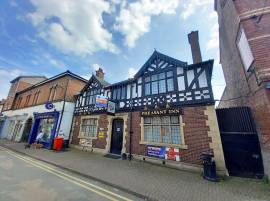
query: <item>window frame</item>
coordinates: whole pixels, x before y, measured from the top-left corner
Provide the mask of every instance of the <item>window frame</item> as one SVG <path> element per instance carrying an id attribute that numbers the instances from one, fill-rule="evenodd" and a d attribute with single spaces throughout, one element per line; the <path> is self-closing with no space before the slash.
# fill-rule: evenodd
<path id="1" fill-rule="evenodd" d="M 99 124 L 99 116 L 93 115 L 95 116 L 91 115 L 93 116 L 86 116 L 81 118 L 80 129 L 78 138 L 83 139 L 96 139 L 98 138 Z M 90 136 L 84 135 L 87 133 L 82 131 L 84 126 L 95 126 L 93 125 L 83 125 L 83 121 L 85 120 L 92 120 L 96 121 L 96 123 L 95 128 L 96 126 L 95 136 Z"/>
<path id="2" fill-rule="evenodd" d="M 153 129 L 153 124 L 145 124 L 145 118 L 149 117 L 152 118 L 156 116 L 151 116 L 141 117 L 141 125 L 140 123 L 141 129 L 141 137 L 140 144 L 157 146 L 174 147 L 183 149 L 187 149 L 188 147 L 185 143 L 184 130 L 183 126 L 184 128 L 185 123 L 183 123 L 182 116 L 183 115 L 175 116 L 173 115 L 169 116 L 169 115 L 166 117 L 178 117 L 178 124 L 175 124 L 171 123 L 171 118 L 170 121 L 170 125 L 169 123 L 170 129 L 171 131 L 173 125 L 174 126 L 179 126 L 179 132 L 180 130 L 179 137 L 181 139 L 180 144 L 176 144 L 163 142 L 162 136 L 160 134 L 161 141 L 159 142 L 149 141 L 145 140 L 145 135 L 144 130 L 145 126 L 151 126 Z M 168 126 L 168 124 L 161 124 L 160 122 L 160 129 L 161 131 L 161 126 Z M 172 143 L 172 134 L 170 131 L 171 141 Z M 162 115 L 161 117 L 163 117 Z"/>
<path id="3" fill-rule="evenodd" d="M 157 95 L 164 94 L 172 92 L 176 90 L 175 75 L 174 69 L 168 69 L 165 71 L 160 71 L 145 75 L 142 79 L 143 79 L 143 83 L 142 85 L 143 91 L 143 95 L 146 96 L 152 96 Z M 173 83 L 173 90 L 168 91 L 168 80 L 171 79 L 172 79 Z M 164 80 L 165 82 L 165 92 L 160 92 L 161 85 L 159 84 Z M 157 82 L 157 93 L 153 94 L 153 87 L 152 87 L 154 82 Z M 146 87 L 148 85 L 150 85 L 150 93 L 145 93 L 147 92 Z M 161 73 L 162 74 L 164 74 L 164 77 L 162 78 L 160 78 Z M 152 79 L 155 75 L 158 78 L 156 79 Z M 172 72 L 171 75 L 168 75 L 169 72 Z"/>

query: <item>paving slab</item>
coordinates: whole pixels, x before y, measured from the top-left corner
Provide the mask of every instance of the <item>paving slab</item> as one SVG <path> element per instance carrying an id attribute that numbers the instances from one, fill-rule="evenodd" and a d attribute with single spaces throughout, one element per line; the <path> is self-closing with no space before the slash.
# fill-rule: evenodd
<path id="1" fill-rule="evenodd" d="M 71 148 L 67 151 L 61 152 L 56 152 L 44 149 L 25 149 L 23 143 L 16 143 L 5 140 L 0 140 L 0 145 L 4 146 L 13 150 L 26 154 L 30 156 L 82 174 L 103 182 L 133 193 L 138 195 L 142 195 L 146 197 L 150 200 L 171 201 L 181 200 L 186 201 L 226 201 L 230 200 L 245 201 L 270 201 L 270 190 L 269 185 L 264 184 L 261 180 L 240 178 L 234 177 L 229 177 L 216 183 L 207 181 L 202 178 L 201 174 L 178 170 L 160 166 L 141 161 L 134 160 L 130 161 L 126 160 L 106 158 L 99 154 L 79 150 Z"/>

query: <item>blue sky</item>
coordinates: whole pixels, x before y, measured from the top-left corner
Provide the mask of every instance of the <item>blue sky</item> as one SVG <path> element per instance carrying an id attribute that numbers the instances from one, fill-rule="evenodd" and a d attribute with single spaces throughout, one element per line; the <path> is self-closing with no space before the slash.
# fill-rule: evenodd
<path id="1" fill-rule="evenodd" d="M 192 63 L 192 57 L 187 37 L 188 33 L 194 30 L 199 30 L 203 60 L 215 59 L 215 63 L 212 83 L 216 100 L 220 98 L 225 85 L 221 67 L 219 64 L 218 33 L 217 17 L 213 7 L 214 0 L 84 0 L 1 0 L 0 6 L 0 99 L 6 97 L 9 87 L 9 81 L 20 75 L 43 75 L 50 77 L 67 70 L 71 71 L 88 79 L 97 67 L 101 66 L 105 71 L 105 79 L 112 83 L 131 77 L 146 61 L 155 49 L 174 58 Z"/>

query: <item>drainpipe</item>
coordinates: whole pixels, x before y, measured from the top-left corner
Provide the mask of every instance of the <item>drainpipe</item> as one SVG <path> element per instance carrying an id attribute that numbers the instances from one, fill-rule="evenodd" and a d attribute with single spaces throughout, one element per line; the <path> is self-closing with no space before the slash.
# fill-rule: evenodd
<path id="1" fill-rule="evenodd" d="M 65 92 L 64 96 L 64 100 L 62 109 L 60 118 L 59 123 L 58 130 L 57 128 L 56 138 L 59 134 L 60 126 L 61 126 L 63 114 L 64 112 L 66 100 L 67 88 L 68 90 L 69 82 L 70 81 L 68 78 L 68 80 Z"/>
<path id="2" fill-rule="evenodd" d="M 129 162 L 132 158 L 132 152 L 131 154 L 132 150 L 132 137 L 133 133 L 132 122 L 132 115 L 133 107 L 133 103 L 131 103 L 131 107 L 130 118 L 130 125 L 129 140 Z M 133 84 L 131 84 L 131 92 L 130 101 L 132 101 L 133 89 Z"/>

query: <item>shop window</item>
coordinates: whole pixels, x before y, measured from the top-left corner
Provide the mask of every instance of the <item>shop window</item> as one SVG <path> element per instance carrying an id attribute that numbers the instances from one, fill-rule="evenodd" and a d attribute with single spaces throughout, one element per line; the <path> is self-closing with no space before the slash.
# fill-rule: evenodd
<path id="1" fill-rule="evenodd" d="M 145 117 L 144 120 L 144 141 L 150 143 L 158 143 L 171 144 L 175 144 L 179 145 L 182 144 L 181 133 L 180 125 L 179 116 L 163 116 L 161 117 Z"/>
<path id="2" fill-rule="evenodd" d="M 169 71 L 165 73 L 163 73 L 155 74 L 144 78 L 145 83 L 144 86 L 144 91 L 145 95 L 151 95 L 160 94 L 168 92 L 174 91 L 173 72 L 174 71 Z"/>
<path id="3" fill-rule="evenodd" d="M 93 138 L 97 136 L 97 119 L 93 118 L 88 118 L 86 119 L 82 119 L 81 130 L 80 129 L 81 137 L 89 138 Z"/>

